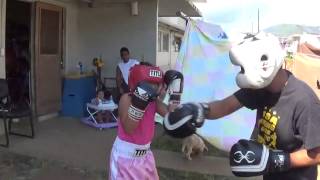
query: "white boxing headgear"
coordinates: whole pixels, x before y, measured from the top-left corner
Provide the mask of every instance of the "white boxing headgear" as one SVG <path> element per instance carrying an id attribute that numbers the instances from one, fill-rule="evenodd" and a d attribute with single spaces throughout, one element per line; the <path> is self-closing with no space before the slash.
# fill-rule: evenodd
<path id="1" fill-rule="evenodd" d="M 229 53 L 230 59 L 233 64 L 241 67 L 241 72 L 239 72 L 236 78 L 237 85 L 241 88 L 245 88 L 258 89 L 263 88 L 267 86 L 271 83 L 278 71 L 281 67 L 285 57 L 285 51 L 283 50 L 277 37 L 273 36 L 272 34 L 268 34 L 264 32 L 261 32 L 256 35 L 253 35 L 234 47 L 232 47 Z"/>

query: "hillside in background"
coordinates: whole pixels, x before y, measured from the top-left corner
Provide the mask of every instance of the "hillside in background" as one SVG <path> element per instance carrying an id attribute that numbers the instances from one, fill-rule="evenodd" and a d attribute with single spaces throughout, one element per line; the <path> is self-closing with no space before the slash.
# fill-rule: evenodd
<path id="1" fill-rule="evenodd" d="M 290 24 L 281 24 L 279 25 L 272 26 L 263 30 L 270 33 L 271 33 L 279 37 L 287 37 L 294 34 L 301 34 L 305 33 L 312 34 L 319 34 L 320 36 L 320 26 L 309 26 Z"/>

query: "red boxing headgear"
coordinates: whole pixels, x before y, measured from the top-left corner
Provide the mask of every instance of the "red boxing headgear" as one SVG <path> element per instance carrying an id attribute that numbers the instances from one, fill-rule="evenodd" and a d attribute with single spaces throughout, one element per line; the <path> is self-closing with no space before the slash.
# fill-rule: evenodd
<path id="1" fill-rule="evenodd" d="M 134 65 L 130 70 L 129 78 L 128 83 L 131 92 L 132 91 L 136 88 L 136 87 L 138 83 L 142 81 L 146 81 L 151 83 L 155 83 L 160 84 L 158 83 L 163 83 L 163 73 L 160 69 L 159 67 L 150 66 L 142 65 Z"/>

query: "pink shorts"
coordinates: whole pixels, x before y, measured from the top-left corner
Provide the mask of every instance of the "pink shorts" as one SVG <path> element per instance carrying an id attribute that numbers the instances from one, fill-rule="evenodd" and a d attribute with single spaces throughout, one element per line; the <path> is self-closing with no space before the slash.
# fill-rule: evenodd
<path id="1" fill-rule="evenodd" d="M 110 163 L 109 176 L 109 180 L 159 180 L 154 158 L 153 154 L 150 149 L 150 144 L 144 145 L 138 145 L 127 142 L 122 140 L 117 137 L 115 141 L 111 152 Z"/>

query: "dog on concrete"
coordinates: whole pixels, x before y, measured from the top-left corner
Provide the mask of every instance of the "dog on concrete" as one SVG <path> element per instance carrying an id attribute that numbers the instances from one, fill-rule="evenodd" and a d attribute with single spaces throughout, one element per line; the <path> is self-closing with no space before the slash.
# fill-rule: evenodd
<path id="1" fill-rule="evenodd" d="M 182 152 L 188 160 L 192 160 L 192 158 L 190 157 L 198 155 L 204 152 L 204 151 L 208 151 L 208 149 L 203 140 L 203 139 L 196 134 L 191 135 L 183 139 L 182 144 Z"/>

